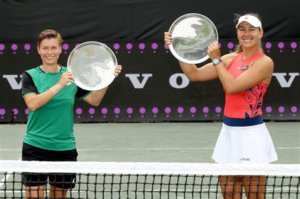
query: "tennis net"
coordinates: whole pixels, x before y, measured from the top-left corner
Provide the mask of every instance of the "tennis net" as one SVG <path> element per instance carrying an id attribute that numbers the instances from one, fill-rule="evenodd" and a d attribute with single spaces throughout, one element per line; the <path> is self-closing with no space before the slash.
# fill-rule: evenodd
<path id="1" fill-rule="evenodd" d="M 300 165 L 296 164 L 271 164 L 267 165 L 253 164 L 224 164 L 202 163 L 168 163 L 124 162 L 36 162 L 22 161 L 0 160 L 0 198 L 25 198 L 25 189 L 22 183 L 22 174 L 26 173 L 45 174 L 54 174 L 58 175 L 67 174 L 75 174 L 75 187 L 68 189 L 67 198 L 138 198 L 168 198 L 173 199 L 218 198 L 229 197 L 233 192 L 245 199 L 247 194 L 263 194 L 265 198 L 273 198 L 296 199 L 300 198 Z M 249 175 L 252 185 L 243 180 L 232 189 L 233 185 L 228 179 L 233 176 L 237 176 L 242 179 Z M 258 184 L 251 180 L 261 178 L 265 179 L 266 183 Z M 49 184 L 45 191 L 45 197 L 49 198 Z M 245 186 L 242 194 L 238 187 L 241 185 Z M 225 176 L 222 182 L 220 176 Z M 245 191 L 248 187 L 249 192 Z"/>

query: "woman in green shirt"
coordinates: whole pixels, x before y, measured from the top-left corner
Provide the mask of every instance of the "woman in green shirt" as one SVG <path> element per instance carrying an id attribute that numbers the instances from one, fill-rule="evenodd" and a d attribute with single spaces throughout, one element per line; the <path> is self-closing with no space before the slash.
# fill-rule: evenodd
<path id="1" fill-rule="evenodd" d="M 95 106 L 99 106 L 107 90 L 107 87 L 96 91 L 86 91 L 76 86 L 73 82 L 72 73 L 65 67 L 58 64 L 58 60 L 62 51 L 63 38 L 56 30 L 48 29 L 40 33 L 37 40 L 37 49 L 42 61 L 41 65 L 24 72 L 22 79 L 22 94 L 27 106 L 30 111 L 27 126 L 27 130 L 24 138 L 22 154 L 22 160 L 27 161 L 77 161 L 77 153 L 73 127 L 74 122 L 73 113 L 74 103 L 75 99 L 82 99 L 89 104 Z M 50 187 L 50 198 L 65 198 L 68 189 L 75 186 L 75 175 L 70 174 L 66 174 L 62 176 L 35 175 L 27 173 L 23 175 L 23 182 L 25 186 L 26 194 L 26 198 L 43 198 L 47 182 L 49 179 Z M 117 76 L 123 68 L 119 65 L 115 67 L 114 75 Z"/>

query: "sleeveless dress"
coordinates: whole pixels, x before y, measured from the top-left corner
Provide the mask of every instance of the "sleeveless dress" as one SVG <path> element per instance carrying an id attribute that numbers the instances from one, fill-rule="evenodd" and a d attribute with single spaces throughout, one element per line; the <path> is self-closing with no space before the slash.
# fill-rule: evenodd
<path id="1" fill-rule="evenodd" d="M 212 157 L 217 163 L 269 163 L 277 160 L 277 154 L 269 132 L 262 118 L 262 109 L 263 99 L 269 85 L 263 82 L 261 82 L 251 88 L 236 94 L 228 94 L 225 89 L 225 104 L 222 128 L 218 137 Z M 227 70 L 235 77 L 237 77 L 247 71 L 253 62 L 265 55 L 262 51 L 247 59 L 242 59 L 244 53 L 240 52 L 228 66 Z"/>

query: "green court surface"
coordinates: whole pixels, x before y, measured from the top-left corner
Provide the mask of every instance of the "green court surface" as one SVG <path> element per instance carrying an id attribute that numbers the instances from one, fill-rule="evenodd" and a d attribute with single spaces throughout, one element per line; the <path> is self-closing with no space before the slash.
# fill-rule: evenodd
<path id="1" fill-rule="evenodd" d="M 122 162 L 189 162 L 212 163 L 211 155 L 222 124 L 219 122 L 197 122 L 193 123 L 107 123 L 75 124 L 75 131 L 79 156 L 79 161 Z M 267 122 L 266 124 L 269 130 L 278 154 L 279 160 L 273 163 L 280 164 L 300 164 L 300 122 Z M 21 156 L 22 139 L 26 128 L 26 124 L 2 124 L 0 127 L 0 160 L 18 160 Z"/>

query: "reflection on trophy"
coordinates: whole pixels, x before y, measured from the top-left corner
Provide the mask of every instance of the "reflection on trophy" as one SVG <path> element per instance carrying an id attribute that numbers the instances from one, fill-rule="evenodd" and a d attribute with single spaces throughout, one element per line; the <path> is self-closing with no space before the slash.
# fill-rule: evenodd
<path id="1" fill-rule="evenodd" d="M 172 34 L 172 44 L 170 47 L 171 53 L 179 60 L 186 63 L 191 63 L 195 64 L 200 63 L 208 59 L 207 53 L 207 49 L 209 45 L 213 42 L 218 40 L 218 35 L 217 30 L 214 24 L 206 17 L 202 15 L 194 13 L 190 13 L 192 14 L 187 14 L 180 17 L 174 21 L 169 30 Z"/>
<path id="2" fill-rule="evenodd" d="M 113 81 L 115 77 L 113 73 L 114 68 L 117 64 L 117 60 L 113 52 L 110 48 L 103 44 L 99 42 L 92 41 L 88 41 L 80 44 L 73 49 L 68 58 L 68 66 L 69 70 L 71 70 L 76 84 L 83 89 L 88 90 L 98 90 L 108 86 Z"/>

